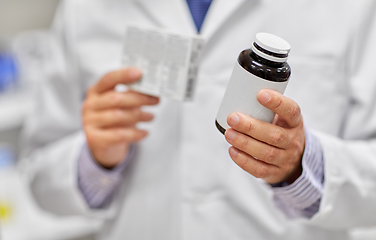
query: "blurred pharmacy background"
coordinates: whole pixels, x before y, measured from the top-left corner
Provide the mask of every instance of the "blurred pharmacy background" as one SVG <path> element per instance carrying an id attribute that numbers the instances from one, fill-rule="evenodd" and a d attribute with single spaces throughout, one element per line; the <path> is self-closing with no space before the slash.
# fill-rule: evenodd
<path id="1" fill-rule="evenodd" d="M 93 240 L 93 232 L 101 226 L 97 222 L 76 216 L 63 218 L 52 215 L 38 208 L 16 168 L 17 161 L 20 151 L 20 144 L 19 139 L 25 115 L 32 108 L 34 91 L 43 78 L 43 67 L 48 58 L 49 50 L 44 46 L 48 46 L 48 29 L 50 25 L 59 0 L 0 0 L 0 240 Z M 376 229 L 362 229 L 351 232 L 355 240 L 376 240 Z"/>
<path id="2" fill-rule="evenodd" d="M 86 240 L 93 239 L 92 234 L 100 225 L 77 216 L 61 218 L 42 211 L 34 201 L 16 168 L 17 161 L 20 151 L 20 133 L 25 116 L 32 106 L 34 90 L 38 85 L 43 74 L 43 66 L 48 56 L 48 49 L 43 47 L 48 45 L 48 30 L 59 0 L 0 0 L 0 240 Z"/>

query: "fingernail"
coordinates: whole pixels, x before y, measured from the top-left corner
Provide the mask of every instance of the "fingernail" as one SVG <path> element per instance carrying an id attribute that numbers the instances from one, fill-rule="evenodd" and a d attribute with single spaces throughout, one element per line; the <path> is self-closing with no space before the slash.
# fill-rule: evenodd
<path id="1" fill-rule="evenodd" d="M 236 157 L 238 155 L 238 151 L 233 147 L 232 146 L 229 150 L 229 153 L 231 157 Z"/>
<path id="2" fill-rule="evenodd" d="M 264 91 L 260 93 L 259 96 L 259 102 L 264 104 L 270 101 L 271 97 L 270 94 Z"/>
<path id="3" fill-rule="evenodd" d="M 153 114 L 146 112 L 142 113 L 144 114 L 144 118 L 147 120 L 153 120 L 154 116 Z"/>
<path id="4" fill-rule="evenodd" d="M 159 98 L 150 96 L 148 96 L 148 103 L 153 104 L 155 104 L 159 102 Z"/>
<path id="5" fill-rule="evenodd" d="M 239 123 L 240 119 L 238 115 L 239 114 L 232 114 L 229 116 L 228 123 L 231 127 L 234 126 L 235 126 Z"/>
<path id="6" fill-rule="evenodd" d="M 150 99 L 149 99 L 151 104 L 155 104 L 159 102 L 159 99 L 155 97 L 150 97 Z"/>
<path id="7" fill-rule="evenodd" d="M 231 129 L 228 129 L 225 134 L 227 140 L 233 140 L 237 137 L 238 133 L 235 131 Z"/>
<path id="8" fill-rule="evenodd" d="M 141 73 L 140 70 L 139 70 L 136 68 L 131 68 L 130 70 L 129 68 L 128 75 L 129 77 L 133 79 L 137 79 L 141 77 Z"/>

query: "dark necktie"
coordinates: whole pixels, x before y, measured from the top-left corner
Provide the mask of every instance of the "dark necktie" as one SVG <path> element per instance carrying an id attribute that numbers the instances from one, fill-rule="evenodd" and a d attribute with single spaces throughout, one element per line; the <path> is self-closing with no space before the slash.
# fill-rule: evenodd
<path id="1" fill-rule="evenodd" d="M 200 30 L 206 14 L 212 1 L 213 0 L 187 0 L 188 5 L 190 9 L 192 17 L 194 21 L 198 32 L 200 32 Z"/>

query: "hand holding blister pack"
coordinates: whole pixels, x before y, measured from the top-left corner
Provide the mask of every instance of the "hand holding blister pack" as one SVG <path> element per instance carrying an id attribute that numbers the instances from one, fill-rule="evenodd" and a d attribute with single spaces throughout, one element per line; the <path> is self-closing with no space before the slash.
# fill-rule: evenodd
<path id="1" fill-rule="evenodd" d="M 124 43 L 124 49 L 122 62 L 124 67 L 138 67 L 142 72 L 142 79 L 134 84 L 128 85 L 131 89 L 142 93 L 154 96 L 161 97 L 161 96 L 180 101 L 192 100 L 194 95 L 197 78 L 200 57 L 204 44 L 203 39 L 198 36 L 192 36 L 169 32 L 163 29 L 137 26 L 138 25 L 127 25 Z"/>
<path id="2" fill-rule="evenodd" d="M 234 112 L 239 112 L 260 120 L 271 123 L 274 119 L 275 113 L 261 105 L 257 100 L 257 95 L 260 90 L 265 89 L 271 89 L 283 94 L 287 85 L 291 72 L 290 66 L 286 63 L 290 49 L 290 44 L 283 39 L 277 36 L 267 33 L 258 33 L 251 48 L 241 52 L 236 63 L 216 118 L 216 125 L 219 131 L 224 134 L 229 127 L 227 123 L 227 117 Z"/>

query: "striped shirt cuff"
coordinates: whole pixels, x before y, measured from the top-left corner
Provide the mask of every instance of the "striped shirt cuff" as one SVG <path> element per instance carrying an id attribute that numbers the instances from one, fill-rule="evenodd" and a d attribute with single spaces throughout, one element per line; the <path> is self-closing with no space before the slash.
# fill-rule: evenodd
<path id="1" fill-rule="evenodd" d="M 114 193 L 120 184 L 123 178 L 122 172 L 125 168 L 130 160 L 134 157 L 135 150 L 133 145 L 130 146 L 128 155 L 125 161 L 124 161 L 113 169 L 109 170 L 104 168 L 97 164 L 93 158 L 87 145 L 85 144 L 81 152 L 80 156 L 78 160 L 78 186 L 90 208 L 95 209 L 104 207 L 111 202 L 112 197 Z"/>
<path id="2" fill-rule="evenodd" d="M 323 155 L 321 146 L 319 140 L 311 132 L 306 130 L 306 145 L 302 160 L 303 171 L 300 177 L 296 181 L 289 185 L 286 183 L 277 184 L 280 186 L 273 185 L 274 198 L 278 206 L 282 205 L 286 207 L 287 206 L 300 213 L 293 215 L 306 216 L 311 216 L 318 211 L 321 198 L 323 193 L 324 173 Z M 285 208 L 284 212 L 286 212 Z"/>

